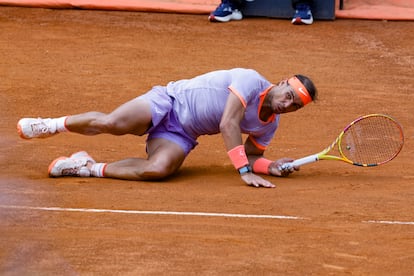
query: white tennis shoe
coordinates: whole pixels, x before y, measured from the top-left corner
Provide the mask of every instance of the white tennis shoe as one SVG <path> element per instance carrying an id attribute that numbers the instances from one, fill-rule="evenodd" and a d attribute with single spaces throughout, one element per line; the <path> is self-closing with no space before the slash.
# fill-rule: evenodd
<path id="1" fill-rule="evenodd" d="M 56 159 L 49 165 L 48 172 L 50 177 L 72 176 L 87 177 L 91 176 L 91 172 L 87 166 L 88 162 L 92 163 L 92 164 L 96 163 L 94 159 L 85 151 L 81 151 L 73 154 L 69 157 L 60 157 Z"/>
<path id="2" fill-rule="evenodd" d="M 44 138 L 49 137 L 57 133 L 55 128 L 52 127 L 51 124 L 52 119 L 32 118 L 24 118 L 19 120 L 17 124 L 17 129 L 20 137 L 24 139 L 40 138 Z"/>
<path id="3" fill-rule="evenodd" d="M 77 152 L 71 155 L 70 158 L 75 159 L 85 159 L 93 164 L 97 162 L 85 151 L 80 151 L 78 152 Z"/>

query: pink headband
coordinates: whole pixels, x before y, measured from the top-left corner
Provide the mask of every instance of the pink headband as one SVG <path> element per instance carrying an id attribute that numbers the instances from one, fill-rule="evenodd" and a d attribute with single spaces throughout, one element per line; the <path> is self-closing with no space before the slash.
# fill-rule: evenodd
<path id="1" fill-rule="evenodd" d="M 288 84 L 292 86 L 297 95 L 299 96 L 302 101 L 303 105 L 305 105 L 312 101 L 312 99 L 309 93 L 305 87 L 296 76 L 294 76 L 288 79 Z"/>

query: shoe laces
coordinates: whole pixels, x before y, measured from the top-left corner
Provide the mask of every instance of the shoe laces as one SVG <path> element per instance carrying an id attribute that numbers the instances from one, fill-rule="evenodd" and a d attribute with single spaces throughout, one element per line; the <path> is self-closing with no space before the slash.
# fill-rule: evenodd
<path id="1" fill-rule="evenodd" d="M 310 11 L 310 7 L 308 5 L 304 4 L 300 4 L 298 5 L 297 5 L 296 9 L 296 13 L 302 17 L 305 16 L 309 16 Z"/>
<path id="2" fill-rule="evenodd" d="M 230 12 L 234 10 L 234 9 L 230 2 L 226 1 L 224 1 L 217 7 L 216 11 L 230 11 Z"/>
<path id="3" fill-rule="evenodd" d="M 36 122 L 31 124 L 31 128 L 34 134 L 40 135 L 43 134 L 48 134 L 50 129 L 48 125 L 41 119 L 39 118 L 40 119 Z"/>

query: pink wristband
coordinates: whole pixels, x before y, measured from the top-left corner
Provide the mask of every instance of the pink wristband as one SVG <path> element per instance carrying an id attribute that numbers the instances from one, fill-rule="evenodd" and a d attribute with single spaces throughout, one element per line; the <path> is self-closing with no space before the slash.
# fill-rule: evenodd
<path id="1" fill-rule="evenodd" d="M 231 160 L 235 168 L 238 169 L 249 164 L 248 158 L 247 157 L 245 151 L 244 145 L 241 145 L 237 146 L 227 152 L 229 157 Z"/>
<path id="2" fill-rule="evenodd" d="M 267 159 L 262 157 L 256 160 L 253 165 L 253 171 L 256 173 L 266 174 L 269 175 L 269 167 L 270 165 L 273 161 Z"/>

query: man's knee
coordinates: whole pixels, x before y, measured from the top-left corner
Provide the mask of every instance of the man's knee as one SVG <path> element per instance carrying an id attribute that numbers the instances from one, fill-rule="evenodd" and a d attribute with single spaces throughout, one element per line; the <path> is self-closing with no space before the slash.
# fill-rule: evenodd
<path id="1" fill-rule="evenodd" d="M 136 179 L 139 180 L 161 180 L 166 178 L 172 174 L 164 170 L 158 170 L 150 169 L 152 170 L 138 171 L 136 173 Z"/>
<path id="2" fill-rule="evenodd" d="M 149 162 L 145 167 L 137 170 L 136 173 L 138 177 L 144 180 L 160 180 L 172 175 L 176 172 L 178 168 L 174 166 L 169 166 L 165 164 L 162 163 L 164 162 Z"/>
<path id="3" fill-rule="evenodd" d="M 127 134 L 127 133 L 123 127 L 122 123 L 115 119 L 109 115 L 100 116 L 100 117 L 96 119 L 95 123 L 98 128 L 104 133 L 106 133 L 116 135 L 120 135 Z"/>

